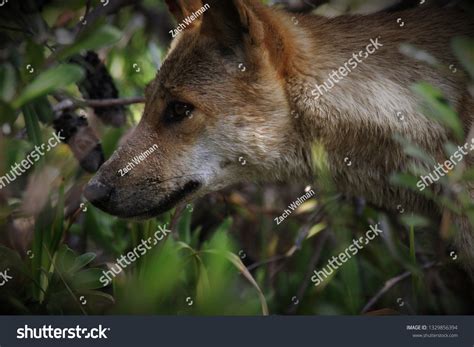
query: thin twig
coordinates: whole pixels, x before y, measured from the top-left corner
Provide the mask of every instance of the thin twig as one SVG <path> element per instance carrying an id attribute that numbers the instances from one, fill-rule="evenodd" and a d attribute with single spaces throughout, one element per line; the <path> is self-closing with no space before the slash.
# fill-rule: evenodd
<path id="1" fill-rule="evenodd" d="M 272 257 L 268 259 L 258 262 L 256 262 L 246 267 L 250 271 L 258 267 L 274 262 L 288 258 L 288 255 L 286 254 L 282 255 L 280 255 Z"/>
<path id="2" fill-rule="evenodd" d="M 29 31 L 25 30 L 21 28 L 7 26 L 5 25 L 0 25 L 0 29 L 5 29 L 5 30 L 21 32 L 27 34 L 31 36 L 34 34 Z"/>
<path id="3" fill-rule="evenodd" d="M 106 2 L 104 0 L 94 8 L 87 12 L 87 24 L 83 25 L 82 23 L 78 23 L 78 30 L 82 30 L 81 27 L 89 27 L 93 26 L 98 19 L 103 18 L 110 14 L 118 12 L 122 7 L 130 6 L 135 4 L 141 1 L 133 0 L 110 0 Z"/>
<path id="4" fill-rule="evenodd" d="M 177 229 L 179 218 L 181 217 L 182 213 L 184 210 L 186 205 L 182 204 L 180 204 L 175 208 L 175 212 L 173 214 L 171 218 L 170 225 L 169 229 L 172 231 L 172 235 L 174 240 L 177 241 L 179 240 L 179 233 Z"/>
<path id="5" fill-rule="evenodd" d="M 365 305 L 361 312 L 361 313 L 365 313 L 370 308 L 388 291 L 394 286 L 406 278 L 412 275 L 412 272 L 408 271 L 406 271 L 400 275 L 390 279 L 386 281 L 384 285 L 380 291 Z M 426 264 L 422 266 L 423 271 L 424 270 L 430 268 L 434 266 L 440 265 L 440 263 L 437 263 L 433 261 Z"/>
<path id="6" fill-rule="evenodd" d="M 309 226 L 314 224 L 311 223 L 306 225 L 301 228 L 303 231 L 298 235 L 292 248 L 286 253 L 281 255 L 277 255 L 262 261 L 254 263 L 246 267 L 250 271 L 258 267 L 285 259 L 291 257 L 295 251 L 301 249 L 301 244 L 306 237 L 309 231 Z M 313 221 L 318 214 L 319 208 L 308 220 Z"/>
<path id="7" fill-rule="evenodd" d="M 86 7 L 85 12 L 83 18 L 83 23 L 80 24 L 87 23 L 87 20 L 91 6 L 91 0 L 88 0 L 86 4 Z M 84 25 L 78 25 L 79 32 L 80 32 L 84 29 Z"/>
<path id="8" fill-rule="evenodd" d="M 145 102 L 145 97 L 131 97 L 133 98 L 113 99 L 100 99 L 95 100 L 91 99 L 66 99 L 60 102 L 53 107 L 53 109 L 56 113 L 62 111 L 66 109 L 73 110 L 84 107 L 96 108 L 126 105 L 141 103 Z"/>

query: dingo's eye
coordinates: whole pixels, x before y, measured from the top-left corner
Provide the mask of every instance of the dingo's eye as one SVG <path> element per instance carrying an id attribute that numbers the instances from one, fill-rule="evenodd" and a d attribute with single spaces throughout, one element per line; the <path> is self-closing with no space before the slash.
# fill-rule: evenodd
<path id="1" fill-rule="evenodd" d="M 194 106 L 193 105 L 181 102 L 172 102 L 167 105 L 167 106 L 164 117 L 165 117 L 165 121 L 170 122 L 177 122 L 182 120 L 186 117 L 191 117 L 192 111 L 194 110 Z"/>

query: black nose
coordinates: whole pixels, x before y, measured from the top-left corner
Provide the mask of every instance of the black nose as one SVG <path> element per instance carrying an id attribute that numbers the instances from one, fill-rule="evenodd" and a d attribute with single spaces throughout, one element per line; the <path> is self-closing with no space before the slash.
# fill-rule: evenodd
<path id="1" fill-rule="evenodd" d="M 84 195 L 87 200 L 93 204 L 99 207 L 107 203 L 110 199 L 113 189 L 113 188 L 97 180 L 93 180 L 87 184 L 84 191 Z"/>

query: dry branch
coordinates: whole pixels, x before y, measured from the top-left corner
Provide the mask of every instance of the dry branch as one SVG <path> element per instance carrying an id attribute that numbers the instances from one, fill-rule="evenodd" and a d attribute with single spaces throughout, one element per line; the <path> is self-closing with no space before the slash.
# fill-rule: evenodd
<path id="1" fill-rule="evenodd" d="M 140 103 L 145 103 L 145 97 L 134 97 L 130 98 L 110 99 L 93 100 L 91 99 L 67 99 L 63 100 L 54 106 L 53 109 L 56 113 L 67 109 L 72 110 L 85 107 L 95 108 L 100 107 L 106 107 L 122 105 L 128 105 Z"/>

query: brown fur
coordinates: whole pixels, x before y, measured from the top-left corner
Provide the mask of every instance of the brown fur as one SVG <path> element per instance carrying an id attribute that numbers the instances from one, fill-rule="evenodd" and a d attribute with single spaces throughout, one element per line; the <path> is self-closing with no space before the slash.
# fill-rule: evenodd
<path id="1" fill-rule="evenodd" d="M 469 129 L 472 121 L 472 99 L 466 92 L 465 76 L 461 71 L 456 74 L 436 69 L 402 55 L 399 50 L 400 43 L 411 43 L 431 53 L 445 66 L 457 63 L 450 50 L 450 40 L 457 35 L 474 35 L 474 24 L 462 12 L 425 8 L 392 14 L 381 13 L 367 16 L 342 16 L 331 19 L 310 15 L 294 17 L 290 14 L 263 6 L 257 1 L 244 0 L 228 1 L 208 1 L 210 9 L 190 27 L 176 38 L 160 71 L 146 91 L 147 100 L 143 118 L 132 136 L 104 165 L 89 185 L 89 197 L 97 182 L 113 187 L 106 201 L 94 202 L 107 212 L 123 217 L 151 217 L 179 203 L 244 180 L 288 180 L 298 178 L 311 178 L 314 174 L 311 152 L 312 145 L 317 141 L 323 144 L 328 154 L 328 166 L 338 188 L 345 193 L 364 197 L 374 204 L 393 210 L 400 204 L 407 210 L 439 215 L 430 203 L 417 194 L 391 185 L 388 180 L 393 172 L 407 170 L 408 160 L 392 137 L 398 132 L 424 149 L 439 161 L 443 159 L 442 144 L 450 136 L 443 127 L 425 117 L 418 109 L 420 101 L 409 86 L 422 80 L 439 87 L 461 114 L 465 129 Z M 383 47 L 363 61 L 347 76 L 316 101 L 311 91 L 329 77 L 331 71 L 340 67 L 356 52 L 363 50 L 371 38 L 379 38 Z M 162 114 L 167 104 L 175 100 L 194 104 L 193 117 L 176 124 L 164 124 Z M 159 152 L 125 177 L 118 177 L 117 170 L 156 142 Z M 474 263 L 473 234 L 465 220 L 459 220 L 462 225 L 459 238 L 464 257 Z M 201 2 L 167 1 L 179 22 L 185 14 L 201 6 Z M 396 116 L 398 110 L 404 113 L 407 121 L 401 122 Z M 400 16 L 406 25 L 401 28 L 396 21 Z M 354 163 L 349 168 L 344 160 L 347 156 Z M 241 156 L 247 161 L 245 167 L 238 161 Z"/>

